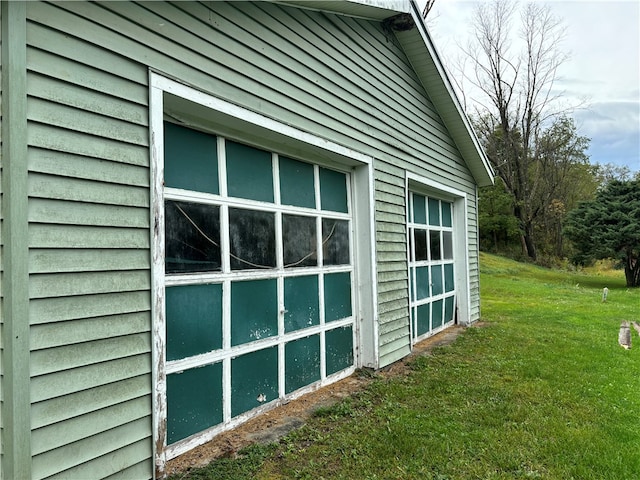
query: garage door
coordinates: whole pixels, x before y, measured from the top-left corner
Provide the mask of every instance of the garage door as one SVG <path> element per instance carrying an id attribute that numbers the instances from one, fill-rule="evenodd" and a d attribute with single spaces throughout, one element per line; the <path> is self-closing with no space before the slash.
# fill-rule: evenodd
<path id="1" fill-rule="evenodd" d="M 411 192 L 409 210 L 409 244 L 410 306 L 412 337 L 414 343 L 433 334 L 454 323 L 455 319 L 456 291 L 454 268 L 454 258 L 453 203 L 440 199 Z"/>
<path id="2" fill-rule="evenodd" d="M 166 356 L 167 446 L 215 429 L 222 429 L 254 414 L 262 407 L 354 368 L 354 283 L 350 173 L 283 156 L 208 133 L 165 122 L 164 133 L 164 287 L 166 328 Z"/>

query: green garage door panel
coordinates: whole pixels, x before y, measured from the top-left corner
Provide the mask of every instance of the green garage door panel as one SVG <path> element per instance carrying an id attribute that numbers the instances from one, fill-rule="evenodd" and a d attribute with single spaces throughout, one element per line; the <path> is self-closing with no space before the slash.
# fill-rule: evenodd
<path id="1" fill-rule="evenodd" d="M 215 194 L 219 194 L 217 147 L 217 141 L 215 136 L 173 124 L 165 121 L 165 164 L 164 168 L 165 178 L 165 186 L 176 188 L 199 191 Z M 188 149 L 183 146 L 189 145 Z"/>
<path id="2" fill-rule="evenodd" d="M 167 425 L 167 444 L 170 444 L 218 424 L 223 421 L 222 388 L 222 363 L 217 363 L 212 365 L 196 368 L 167 376 L 167 398 L 168 402 Z"/>
<path id="3" fill-rule="evenodd" d="M 304 338 L 290 342 L 285 345 L 285 389 L 288 394 L 298 389 L 320 380 L 320 335 L 314 335 L 309 337 Z"/>
<path id="4" fill-rule="evenodd" d="M 314 169 L 313 165 L 284 157 L 280 157 L 279 169 L 281 196 L 281 203 L 285 205 L 291 205 L 300 207 L 315 208 L 314 179 Z"/>
<path id="5" fill-rule="evenodd" d="M 233 346 L 255 341 L 276 335 L 278 330 L 277 323 L 278 318 L 277 299 L 277 281 L 273 279 L 235 282 L 231 283 L 231 342 Z"/>
<path id="6" fill-rule="evenodd" d="M 443 325 L 443 300 L 439 300 L 432 303 L 432 329 L 437 329 Z"/>
<path id="7" fill-rule="evenodd" d="M 257 351 L 232 359 L 231 364 L 231 413 L 234 417 L 261 405 L 272 401 L 278 398 L 278 346 Z"/>
<path id="8" fill-rule="evenodd" d="M 273 171 L 271 153 L 242 144 L 231 141 L 226 141 L 226 156 L 228 191 L 229 196 L 268 202 L 273 202 L 274 198 L 273 185 Z"/>
<path id="9" fill-rule="evenodd" d="M 431 311 L 430 306 L 432 306 L 429 303 L 418 306 L 416 309 L 417 313 L 417 336 L 423 335 L 430 331 L 431 328 L 430 323 L 430 319 Z"/>
<path id="10" fill-rule="evenodd" d="M 351 277 L 349 272 L 336 273 L 324 275 L 325 312 L 325 321 L 329 322 L 352 316 L 351 299 Z"/>
<path id="11" fill-rule="evenodd" d="M 346 326 L 325 332 L 326 354 L 326 374 L 329 375 L 336 373 L 352 366 L 354 362 L 353 347 L 353 331 L 351 326 Z"/>
<path id="12" fill-rule="evenodd" d="M 168 361 L 184 358 L 208 352 L 222 347 L 222 284 L 205 284 L 201 285 L 175 286 L 166 288 L 166 311 L 167 339 L 166 356 Z"/>
<path id="13" fill-rule="evenodd" d="M 429 297 L 429 268 L 427 265 L 422 267 L 416 267 L 416 300 L 420 300 Z"/>
<path id="14" fill-rule="evenodd" d="M 444 320 L 446 324 L 454 319 L 455 309 L 455 298 L 454 296 L 450 296 L 445 299 L 445 315 Z"/>
<path id="15" fill-rule="evenodd" d="M 346 174 L 324 168 L 320 168 L 320 185 L 321 207 L 324 210 L 328 210 L 345 213 L 348 211 L 347 202 Z"/>
<path id="16" fill-rule="evenodd" d="M 290 277 L 284 279 L 284 295 L 285 313 L 284 318 L 285 332 L 289 332 L 313 326 L 319 324 L 318 275 L 312 275 L 310 276 Z"/>

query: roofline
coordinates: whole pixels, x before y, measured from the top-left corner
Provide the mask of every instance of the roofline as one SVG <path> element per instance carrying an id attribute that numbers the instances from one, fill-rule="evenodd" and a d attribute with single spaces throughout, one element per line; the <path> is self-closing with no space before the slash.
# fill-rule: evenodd
<path id="1" fill-rule="evenodd" d="M 306 9 L 338 14 L 370 20 L 382 21 L 392 16 L 403 13 L 409 13 L 411 9 L 410 0 L 344 0 L 340 1 L 334 0 L 277 0 L 274 2 Z"/>
<path id="2" fill-rule="evenodd" d="M 488 186 L 494 184 L 495 173 L 486 155 L 460 102 L 429 33 L 416 0 L 278 0 L 277 3 L 382 22 L 396 16 L 410 15 L 413 25 L 407 24 L 406 28 L 394 33 L 435 108 L 451 135 L 478 186 Z"/>
<path id="3" fill-rule="evenodd" d="M 432 40 L 427 28 L 416 0 L 410 0 L 411 6 L 411 13 L 428 52 L 440 77 L 442 84 L 449 94 L 449 100 L 453 105 L 461 123 L 463 124 L 468 136 L 467 142 L 471 143 L 477 155 L 475 160 L 481 163 L 483 172 L 473 173 L 479 186 L 488 186 L 494 184 L 495 173 L 486 155 L 472 126 L 469 118 L 463 108 L 458 96 L 455 91 L 439 54 Z M 442 116 L 441 109 L 444 105 L 440 106 L 432 99 L 436 108 Z M 466 140 L 453 138 L 457 145 L 460 140 Z M 448 128 L 449 126 L 447 120 L 443 118 Z M 447 103 L 445 98 L 441 103 Z M 425 90 L 429 92 L 425 84 Z M 449 121 L 454 121 L 457 119 L 453 119 Z M 470 161 L 465 158 L 465 161 Z M 474 170 L 469 166 L 472 171 Z"/>

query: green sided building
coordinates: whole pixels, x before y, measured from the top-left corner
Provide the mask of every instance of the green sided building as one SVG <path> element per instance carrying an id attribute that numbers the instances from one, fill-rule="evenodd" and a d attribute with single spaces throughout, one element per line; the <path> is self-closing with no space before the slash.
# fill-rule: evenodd
<path id="1" fill-rule="evenodd" d="M 414 344 L 454 324 L 468 325 L 479 318 L 477 219 L 477 187 L 493 183 L 493 173 L 450 84 L 414 1 L 196 2 L 4 2 L 0 5 L 1 147 L 1 399 L 1 478 L 162 478 L 167 461 L 266 410 L 352 374 L 359 367 L 381 368 L 409 355 Z"/>

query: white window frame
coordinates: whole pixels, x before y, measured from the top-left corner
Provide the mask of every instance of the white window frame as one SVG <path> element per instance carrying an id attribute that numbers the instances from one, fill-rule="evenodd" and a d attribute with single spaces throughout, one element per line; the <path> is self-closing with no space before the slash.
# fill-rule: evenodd
<path id="1" fill-rule="evenodd" d="M 412 221 L 410 214 L 411 194 L 414 193 L 452 203 L 452 219 L 453 245 L 455 294 L 455 307 L 456 323 L 463 325 L 469 325 L 471 321 L 470 275 L 469 268 L 468 233 L 468 199 L 466 193 L 457 189 L 411 172 L 407 172 L 405 188 L 406 196 L 407 254 L 407 274 L 409 279 L 411 274 L 411 254 L 410 249 L 409 226 Z M 438 331 L 414 339 L 412 316 L 410 315 L 411 340 L 413 345 Z M 411 282 L 407 282 L 409 304 L 411 304 Z"/>
<path id="2" fill-rule="evenodd" d="M 353 293 L 354 367 L 287 396 L 288 400 L 348 375 L 358 366 L 378 367 L 378 333 L 376 273 L 374 206 L 373 157 L 308 133 L 180 83 L 150 70 L 150 130 L 151 208 L 152 282 L 152 367 L 154 415 L 154 455 L 157 475 L 164 473 L 166 461 L 210 440 L 223 430 L 232 428 L 261 412 L 260 408 L 237 417 L 220 428 L 213 427 L 202 434 L 166 447 L 166 421 L 167 417 L 166 388 L 167 367 L 165 358 L 166 338 L 164 286 L 166 280 L 164 268 L 164 180 L 164 121 L 169 103 L 184 102 L 199 120 L 203 118 L 211 121 L 210 129 L 218 135 L 295 158 L 299 157 L 319 165 L 350 172 L 352 251 Z M 171 198 L 189 200 L 189 194 L 172 190 Z M 264 410 L 278 406 L 279 401 L 265 405 Z M 170 284 L 182 284 L 176 276 Z M 188 125 L 190 118 L 180 119 Z"/>

